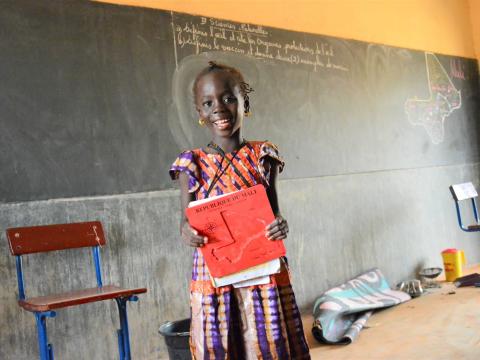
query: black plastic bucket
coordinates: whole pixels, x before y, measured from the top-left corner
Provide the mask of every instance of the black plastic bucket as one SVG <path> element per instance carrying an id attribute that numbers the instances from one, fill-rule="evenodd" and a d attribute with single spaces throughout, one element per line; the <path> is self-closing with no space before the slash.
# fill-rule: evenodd
<path id="1" fill-rule="evenodd" d="M 167 347 L 170 360 L 191 360 L 192 358 L 189 346 L 190 328 L 190 319 L 184 319 L 179 321 L 167 322 L 161 325 L 159 329 L 159 333 L 164 336 Z"/>

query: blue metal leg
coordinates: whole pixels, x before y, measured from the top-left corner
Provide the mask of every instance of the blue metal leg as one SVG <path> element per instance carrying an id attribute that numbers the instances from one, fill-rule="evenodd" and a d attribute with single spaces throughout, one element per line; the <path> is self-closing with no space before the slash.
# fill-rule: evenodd
<path id="1" fill-rule="evenodd" d="M 45 312 L 35 312 L 35 314 L 37 329 L 38 340 L 40 357 L 41 360 L 54 360 L 53 353 L 53 348 L 51 344 L 48 344 L 48 339 L 46 325 L 46 317 L 55 317 L 56 313 L 53 311 L 49 311 Z"/>
<path id="2" fill-rule="evenodd" d="M 49 359 L 52 360 L 54 360 L 53 351 L 53 346 L 50 344 L 49 343 L 47 347 L 48 349 L 48 353 L 50 357 Z"/>
<path id="3" fill-rule="evenodd" d="M 120 360 L 131 360 L 131 355 L 129 338 L 129 334 L 127 314 L 127 301 L 138 301 L 138 296 L 132 296 L 128 298 L 117 298 L 115 299 L 117 303 L 119 312 L 120 322 L 120 328 L 117 333 L 118 335 L 119 350 Z"/>
<path id="4" fill-rule="evenodd" d="M 119 350 L 120 360 L 124 360 L 125 358 L 123 340 L 124 342 L 123 337 L 122 330 L 117 330 L 118 346 Z"/>

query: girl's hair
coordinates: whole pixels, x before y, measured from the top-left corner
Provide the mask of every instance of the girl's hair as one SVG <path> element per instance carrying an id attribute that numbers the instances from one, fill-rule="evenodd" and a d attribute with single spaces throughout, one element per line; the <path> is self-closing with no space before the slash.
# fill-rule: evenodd
<path id="1" fill-rule="evenodd" d="M 195 79 L 192 90 L 194 95 L 196 94 L 197 86 L 200 79 L 205 75 L 214 72 L 221 72 L 223 71 L 229 73 L 235 81 L 239 84 L 241 93 L 244 98 L 244 109 L 247 114 L 250 110 L 249 96 L 248 95 L 249 93 L 254 91 L 249 84 L 245 82 L 243 76 L 240 71 L 233 67 L 226 65 L 214 62 L 215 61 L 209 61 L 209 65 L 200 72 Z"/>

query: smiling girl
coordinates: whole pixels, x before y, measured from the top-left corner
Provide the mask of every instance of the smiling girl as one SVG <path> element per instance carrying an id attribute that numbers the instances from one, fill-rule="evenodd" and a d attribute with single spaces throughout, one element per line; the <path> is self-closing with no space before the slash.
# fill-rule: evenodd
<path id="1" fill-rule="evenodd" d="M 286 239 L 289 230 L 287 221 L 280 215 L 276 187 L 277 174 L 282 171 L 284 164 L 275 145 L 265 141 L 247 141 L 241 138 L 241 128 L 244 117 L 249 115 L 250 106 L 248 94 L 253 91 L 237 69 L 212 62 L 196 76 L 193 88 L 195 106 L 200 118 L 198 123 L 210 130 L 212 140 L 206 147 L 187 151 L 180 154 L 170 169 L 172 179 L 179 179 L 181 194 L 181 219 L 180 230 L 183 240 L 189 245 L 194 247 L 192 279 L 190 287 L 191 315 L 190 346 L 193 359 L 310 359 L 309 350 L 304 336 L 302 322 L 290 281 L 289 271 L 284 258 L 280 273 L 271 275 L 269 284 L 237 288 L 230 285 L 216 288 L 212 285 L 209 272 L 198 249 L 208 242 L 208 238 L 202 236 L 190 226 L 185 215 L 185 210 L 190 202 L 239 190 L 259 184 L 264 185 L 276 219 L 265 229 L 266 236 L 272 241 Z"/>

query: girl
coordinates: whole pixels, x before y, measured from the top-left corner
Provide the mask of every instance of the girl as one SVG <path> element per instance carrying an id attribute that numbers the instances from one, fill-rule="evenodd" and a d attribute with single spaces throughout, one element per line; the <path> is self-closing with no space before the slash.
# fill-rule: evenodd
<path id="1" fill-rule="evenodd" d="M 277 174 L 282 171 L 284 164 L 275 145 L 268 142 L 246 141 L 241 138 L 240 131 L 244 117 L 249 115 L 249 94 L 252 90 L 239 71 L 231 67 L 211 62 L 196 77 L 193 87 L 195 106 L 200 117 L 199 124 L 208 128 L 211 133 L 212 141 L 205 147 L 181 153 L 170 169 L 172 179 L 179 179 L 181 194 L 181 236 L 187 244 L 196 248 L 201 247 L 208 242 L 208 238 L 201 235 L 189 225 L 184 211 L 190 201 L 202 199 L 246 188 L 260 183 L 264 185 L 276 219 L 265 230 L 267 238 L 273 241 L 285 239 L 288 233 L 288 222 L 280 215 L 276 189 Z M 211 282 L 209 272 L 199 251 L 195 249 L 193 257 L 193 267 L 191 285 L 191 328 L 190 346 L 193 359 L 310 359 L 309 350 L 304 336 L 302 322 L 290 281 L 287 265 L 283 260 L 281 272 L 270 276 L 270 284 L 238 288 L 231 286 L 214 288 Z"/>

